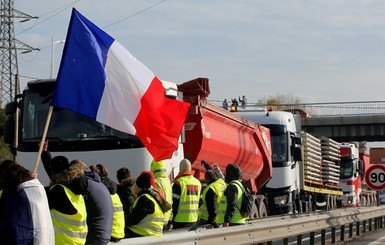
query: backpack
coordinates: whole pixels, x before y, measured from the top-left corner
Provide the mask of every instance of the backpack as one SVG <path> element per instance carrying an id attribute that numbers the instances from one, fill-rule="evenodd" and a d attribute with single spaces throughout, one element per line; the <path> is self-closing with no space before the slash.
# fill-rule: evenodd
<path id="1" fill-rule="evenodd" d="M 241 216 L 245 218 L 249 218 L 252 212 L 253 207 L 254 203 L 254 198 L 252 194 L 248 188 L 243 184 L 244 183 L 240 184 L 237 182 L 233 182 L 236 184 L 242 189 L 242 201 L 241 206 L 239 209 Z"/>

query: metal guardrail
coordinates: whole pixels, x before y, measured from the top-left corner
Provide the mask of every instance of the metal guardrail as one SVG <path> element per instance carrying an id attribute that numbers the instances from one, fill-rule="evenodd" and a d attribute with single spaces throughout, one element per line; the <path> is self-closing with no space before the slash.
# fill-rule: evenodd
<path id="1" fill-rule="evenodd" d="M 263 243 L 272 244 L 273 241 L 283 241 L 283 244 L 288 244 L 288 237 L 295 237 L 302 238 L 302 235 L 310 234 L 310 241 L 316 232 L 320 232 L 323 239 L 326 239 L 324 235 L 326 229 L 330 229 L 335 232 L 336 227 L 341 228 L 341 232 L 345 230 L 345 226 L 349 226 L 349 232 L 349 236 L 353 236 L 353 226 L 356 227 L 357 236 L 361 232 L 365 233 L 367 225 L 369 225 L 369 231 L 384 227 L 385 206 L 378 207 L 353 208 L 308 214 L 300 214 L 278 217 L 260 219 L 252 221 L 244 225 L 212 229 L 200 229 L 193 231 L 177 231 L 166 233 L 162 238 L 156 237 L 148 237 L 125 239 L 116 244 L 121 245 L 130 244 L 134 245 L 155 244 L 191 244 L 198 245 L 207 244 L 211 245 L 216 244 L 226 245 L 241 244 L 252 244 Z M 336 235 L 332 233 L 331 242 L 336 242 Z M 344 240 L 342 235 L 340 241 Z M 374 229 L 371 228 L 374 222 Z"/>
<path id="2" fill-rule="evenodd" d="M 272 105 L 274 110 L 292 110 L 298 113 L 302 113 L 304 117 L 341 116 L 356 115 L 366 115 L 385 114 L 385 101 L 359 101 L 355 102 L 338 102 L 316 103 L 309 103 L 287 104 Z M 247 103 L 244 108 L 238 106 L 238 111 L 262 110 L 266 109 L 269 105 L 265 104 L 253 103 Z M 214 100 L 213 103 L 221 107 L 223 102 Z"/>

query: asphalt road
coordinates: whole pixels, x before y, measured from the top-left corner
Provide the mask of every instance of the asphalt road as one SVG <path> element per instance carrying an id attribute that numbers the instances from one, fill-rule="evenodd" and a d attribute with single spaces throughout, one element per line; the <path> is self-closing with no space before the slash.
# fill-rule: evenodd
<path id="1" fill-rule="evenodd" d="M 349 245 L 385 245 L 385 230 L 376 230 L 378 231 L 371 232 L 364 235 L 360 237 L 354 238 L 353 240 L 345 242 L 345 243 L 342 244 Z"/>

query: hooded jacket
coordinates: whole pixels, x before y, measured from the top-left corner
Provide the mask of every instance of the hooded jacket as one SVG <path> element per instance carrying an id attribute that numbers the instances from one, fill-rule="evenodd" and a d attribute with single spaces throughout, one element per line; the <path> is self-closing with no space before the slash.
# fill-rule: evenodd
<path id="1" fill-rule="evenodd" d="M 84 167 L 79 165 L 73 165 L 59 174 L 55 174 L 51 176 L 51 186 L 53 186 L 47 193 L 49 205 L 50 209 L 54 209 L 64 214 L 72 215 L 76 214 L 77 210 L 74 207 L 71 202 L 68 198 L 63 187 L 57 184 L 63 185 L 70 189 L 73 193 L 79 195 L 83 195 L 87 187 L 86 179 L 84 173 Z"/>
<path id="2" fill-rule="evenodd" d="M 227 186 L 226 191 L 225 189 L 224 194 L 226 197 L 227 203 L 227 207 L 226 212 L 224 218 L 224 222 L 226 223 L 230 222 L 231 219 L 234 214 L 236 209 L 237 209 L 237 204 L 236 204 L 238 193 L 238 188 L 233 184 Z M 235 164 L 228 164 L 226 168 L 226 173 L 225 180 L 228 184 L 232 181 L 241 179 L 242 175 L 242 171 L 241 171 L 240 167 Z"/>
<path id="3" fill-rule="evenodd" d="M 132 192 L 132 189 L 131 189 L 136 180 L 134 177 L 130 177 L 128 178 L 123 180 L 117 187 L 117 194 L 118 194 L 123 205 L 123 209 L 126 216 L 127 215 L 130 213 L 130 209 L 134 202 L 135 198 Z"/>

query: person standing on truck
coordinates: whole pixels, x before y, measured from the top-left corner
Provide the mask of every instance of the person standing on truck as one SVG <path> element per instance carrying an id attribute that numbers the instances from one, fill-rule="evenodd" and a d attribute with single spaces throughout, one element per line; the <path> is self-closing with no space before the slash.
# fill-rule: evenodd
<path id="1" fill-rule="evenodd" d="M 117 193 L 117 184 L 112 180 L 108 176 L 108 169 L 102 164 L 98 164 L 96 165 L 92 165 L 90 168 L 96 172 L 101 178 L 101 182 L 106 186 L 111 196 L 114 209 L 113 217 L 113 221 L 112 232 L 110 240 L 112 242 L 119 242 L 125 236 L 124 231 L 125 224 L 124 221 L 125 217 L 124 216 L 123 206 L 118 194 Z"/>
<path id="2" fill-rule="evenodd" d="M 54 244 L 54 230 L 50 213 L 47 196 L 43 186 L 36 177 L 31 172 L 15 162 L 11 160 L 4 160 L 0 165 L 2 176 L 3 195 L 0 200 L 0 244 L 45 244 L 47 245 Z"/>
<path id="3" fill-rule="evenodd" d="M 155 186 L 160 192 L 167 201 L 168 203 L 172 204 L 172 192 L 171 183 L 167 175 L 167 171 L 164 160 L 158 161 L 153 160 L 151 164 L 150 170 L 153 172 L 154 176 Z M 172 212 L 172 210 L 170 210 L 165 213 L 164 214 L 164 225 L 163 230 L 171 230 L 172 226 L 171 224 L 172 222 L 171 218 Z"/>
<path id="4" fill-rule="evenodd" d="M 202 202 L 199 211 L 199 219 L 198 226 L 206 225 L 206 224 L 210 225 L 214 228 L 219 228 L 218 224 L 216 223 L 217 209 L 221 198 L 226 187 L 226 183 L 225 183 L 224 179 L 218 178 L 214 170 L 209 169 L 205 173 L 205 180 L 207 185 L 202 194 Z"/>
<path id="5" fill-rule="evenodd" d="M 152 184 L 154 181 L 154 174 L 150 171 L 143 171 L 138 177 L 133 187 L 133 193 L 136 198 L 131 210 L 130 214 L 128 214 L 126 218 L 125 237 L 128 238 L 148 236 L 156 236 L 160 237 L 163 236 L 164 213 L 171 209 L 171 205 L 165 199 L 161 197 L 160 193 L 153 188 Z"/>
<path id="6" fill-rule="evenodd" d="M 88 232 L 87 219 L 87 214 L 85 202 L 83 195 L 87 187 L 87 181 L 85 175 L 85 166 L 78 164 L 73 164 L 70 166 L 67 158 L 63 156 L 55 156 L 49 163 L 51 178 L 51 184 L 47 193 L 50 210 L 55 232 L 55 245 L 66 244 L 85 244 Z"/>
<path id="7" fill-rule="evenodd" d="M 123 209 L 125 216 L 129 214 L 130 212 L 131 207 L 133 204 L 135 200 L 135 198 L 132 192 L 132 188 L 136 181 L 135 177 L 132 177 L 129 169 L 125 167 L 123 167 L 118 170 L 117 169 L 116 177 L 119 183 L 117 189 L 117 194 L 118 194 L 123 205 Z"/>
<path id="8" fill-rule="evenodd" d="M 173 227 L 174 229 L 191 227 L 195 225 L 198 219 L 199 208 L 199 204 L 201 191 L 201 182 L 192 175 L 191 168 L 191 162 L 187 159 L 182 159 L 179 166 L 179 174 L 175 179 L 172 187 L 173 193 L 173 201 L 172 205 L 173 215 Z"/>
<path id="9" fill-rule="evenodd" d="M 220 201 L 218 209 L 217 222 L 224 225 L 224 227 L 236 225 L 245 224 L 246 219 L 241 214 L 239 210 L 241 207 L 243 192 L 241 188 L 242 184 L 241 180 L 242 176 L 242 172 L 240 167 L 235 164 L 228 164 L 226 167 L 225 176 L 225 180 L 228 184 Z"/>

